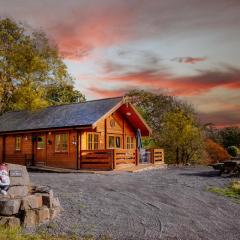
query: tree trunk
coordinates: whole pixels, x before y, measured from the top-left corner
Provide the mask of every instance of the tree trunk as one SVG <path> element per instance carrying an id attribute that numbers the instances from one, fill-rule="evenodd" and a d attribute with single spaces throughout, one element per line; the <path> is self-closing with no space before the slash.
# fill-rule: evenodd
<path id="1" fill-rule="evenodd" d="M 176 162 L 178 166 L 179 164 L 179 147 L 177 147 L 176 152 Z"/>

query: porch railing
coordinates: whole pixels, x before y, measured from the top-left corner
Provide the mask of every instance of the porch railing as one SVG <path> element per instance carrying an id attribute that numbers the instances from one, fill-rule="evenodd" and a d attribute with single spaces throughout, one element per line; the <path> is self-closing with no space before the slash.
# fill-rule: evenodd
<path id="1" fill-rule="evenodd" d="M 164 163 L 164 149 L 148 149 L 145 151 L 150 152 L 151 159 L 151 163 L 154 164 L 159 164 Z"/>
<path id="2" fill-rule="evenodd" d="M 81 151 L 80 164 L 80 168 L 87 169 L 113 169 L 113 159 L 114 153 L 112 149 L 109 149 L 105 150 L 83 150 Z"/>
<path id="3" fill-rule="evenodd" d="M 137 164 L 137 157 L 136 150 L 134 149 L 114 149 L 114 168 L 115 168 L 120 164 Z"/>
<path id="4" fill-rule="evenodd" d="M 105 170 L 116 169 L 119 165 L 124 164 L 133 164 L 137 165 L 138 163 L 137 150 L 135 149 L 107 149 L 105 150 L 82 150 L 80 153 L 80 168 L 85 169 L 98 169 Z M 147 152 L 150 152 L 150 162 L 153 164 L 159 164 L 164 163 L 164 150 L 162 149 L 148 149 Z"/>

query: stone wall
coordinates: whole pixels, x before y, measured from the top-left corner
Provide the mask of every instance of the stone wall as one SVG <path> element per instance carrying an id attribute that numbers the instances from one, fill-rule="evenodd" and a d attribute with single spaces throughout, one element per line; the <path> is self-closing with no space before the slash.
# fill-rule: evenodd
<path id="1" fill-rule="evenodd" d="M 12 164 L 8 164 L 9 171 L 11 183 L 10 187 L 8 191 L 8 196 L 0 195 L 0 225 L 12 227 L 22 226 L 27 228 L 36 226 L 40 224 L 45 223 L 52 220 L 58 216 L 62 210 L 60 204 L 59 199 L 54 197 L 53 191 L 49 187 L 43 186 L 32 186 L 30 182 L 29 175 L 27 171 L 25 166 L 23 166 Z"/>

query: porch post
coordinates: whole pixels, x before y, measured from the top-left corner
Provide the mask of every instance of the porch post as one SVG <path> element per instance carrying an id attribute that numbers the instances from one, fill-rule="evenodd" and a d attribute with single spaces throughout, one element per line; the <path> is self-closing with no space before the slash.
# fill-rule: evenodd
<path id="1" fill-rule="evenodd" d="M 82 131 L 80 130 L 81 131 L 77 131 L 77 168 L 78 170 L 81 169 L 82 152 Z"/>
<path id="2" fill-rule="evenodd" d="M 139 153 L 138 149 L 136 149 L 135 154 L 135 159 L 136 165 L 139 165 Z"/>
<path id="3" fill-rule="evenodd" d="M 116 161 L 115 155 L 116 157 L 116 149 L 112 149 L 111 152 L 112 150 L 112 170 L 116 169 L 116 162 L 115 159 Z"/>

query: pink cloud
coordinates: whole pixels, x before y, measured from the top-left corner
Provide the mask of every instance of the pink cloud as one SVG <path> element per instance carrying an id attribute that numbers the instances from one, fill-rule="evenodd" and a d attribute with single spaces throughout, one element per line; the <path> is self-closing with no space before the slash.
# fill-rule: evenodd
<path id="1" fill-rule="evenodd" d="M 212 89 L 220 87 L 228 89 L 240 89 L 240 69 L 236 68 L 229 67 L 225 67 L 221 69 L 209 70 L 199 70 L 196 75 L 191 76 L 179 77 L 167 72 L 161 72 L 157 69 L 139 69 L 134 72 L 128 72 L 120 74 L 115 76 L 113 75 L 103 78 L 109 82 L 120 82 L 124 84 L 130 85 L 137 88 L 139 87 L 150 89 L 165 89 L 169 90 L 172 94 L 177 95 L 183 96 L 190 95 L 197 95 L 203 92 L 208 91 Z"/>
<path id="2" fill-rule="evenodd" d="M 180 63 L 191 64 L 196 64 L 196 63 L 205 61 L 208 59 L 205 57 L 175 57 L 177 58 L 173 58 L 172 61 L 175 61 Z"/>

